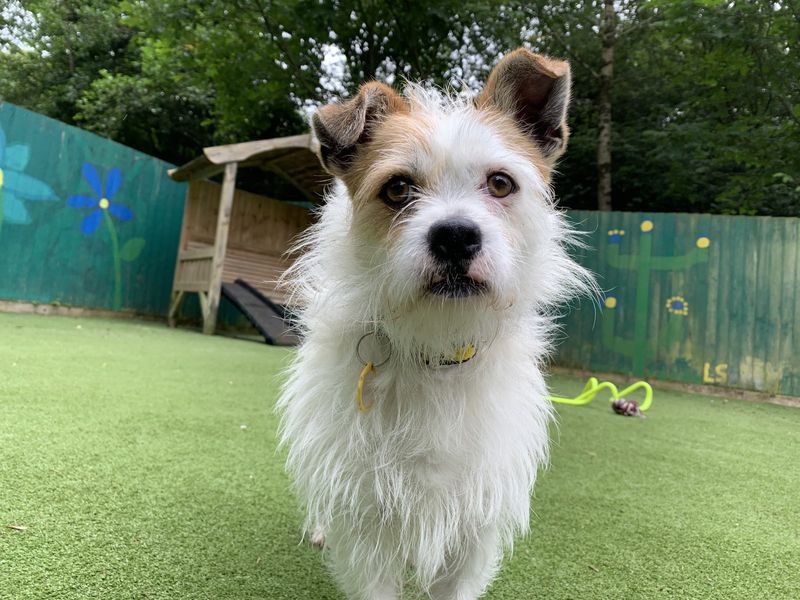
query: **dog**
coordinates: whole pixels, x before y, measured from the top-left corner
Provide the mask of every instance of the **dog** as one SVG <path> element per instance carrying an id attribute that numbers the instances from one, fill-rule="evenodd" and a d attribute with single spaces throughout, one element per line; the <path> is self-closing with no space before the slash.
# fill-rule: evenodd
<path id="1" fill-rule="evenodd" d="M 547 462 L 550 409 L 542 367 L 552 343 L 556 313 L 566 300 L 592 288 L 591 276 L 569 257 L 568 248 L 577 238 L 555 205 L 550 183 L 557 158 L 564 152 L 569 134 L 566 117 L 570 94 L 570 64 L 520 49 L 505 56 L 491 72 L 484 90 L 474 100 L 409 83 L 402 95 L 380 82 L 366 82 L 352 99 L 320 107 L 311 120 L 322 164 L 335 178 L 317 220 L 300 243 L 301 256 L 287 274 L 303 337 L 279 400 L 282 442 L 288 448 L 287 469 L 307 512 L 306 529 L 315 541 L 324 541 L 326 559 L 342 591 L 352 600 L 397 600 L 408 577 L 433 600 L 472 600 L 484 594 L 514 536 L 528 531 L 531 491 L 539 468 Z"/>

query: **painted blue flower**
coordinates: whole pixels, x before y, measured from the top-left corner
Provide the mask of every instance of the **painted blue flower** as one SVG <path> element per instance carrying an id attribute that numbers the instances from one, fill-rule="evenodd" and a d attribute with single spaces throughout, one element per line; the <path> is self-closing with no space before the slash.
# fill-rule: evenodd
<path id="1" fill-rule="evenodd" d="M 105 186 L 102 185 L 101 180 L 95 167 L 89 163 L 85 163 L 81 170 L 83 177 L 87 180 L 95 196 L 79 195 L 70 196 L 67 200 L 68 205 L 75 208 L 94 208 L 95 210 L 88 214 L 81 222 L 80 229 L 87 236 L 92 234 L 99 226 L 103 219 L 104 210 L 121 221 L 129 221 L 134 217 L 131 209 L 121 204 L 112 202 L 111 199 L 117 194 L 122 184 L 122 174 L 119 168 L 115 167 L 108 172 L 106 179 Z"/>
<path id="2" fill-rule="evenodd" d="M 31 222 L 30 216 L 22 201 L 54 201 L 59 199 L 49 185 L 23 172 L 28 164 L 30 157 L 30 145 L 22 144 L 7 145 L 5 131 L 0 126 L 0 222 L 4 221 L 16 224 L 27 224 Z"/>

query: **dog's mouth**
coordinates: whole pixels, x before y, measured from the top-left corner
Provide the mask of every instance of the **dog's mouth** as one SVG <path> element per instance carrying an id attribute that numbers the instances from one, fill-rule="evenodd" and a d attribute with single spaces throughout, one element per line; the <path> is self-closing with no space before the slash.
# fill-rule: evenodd
<path id="1" fill-rule="evenodd" d="M 432 278 L 427 288 L 429 293 L 446 298 L 464 298 L 484 293 L 488 290 L 485 282 L 476 280 L 462 273 L 448 273 L 444 275 L 437 275 Z"/>

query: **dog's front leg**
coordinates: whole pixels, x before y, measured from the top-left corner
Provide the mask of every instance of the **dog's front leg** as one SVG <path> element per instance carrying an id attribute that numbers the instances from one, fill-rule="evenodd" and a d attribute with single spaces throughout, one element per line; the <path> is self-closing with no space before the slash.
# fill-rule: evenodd
<path id="1" fill-rule="evenodd" d="M 350 529 L 349 535 L 332 527 L 325 536 L 325 545 L 331 570 L 339 585 L 349 600 L 399 600 L 402 579 L 400 571 L 391 559 L 392 555 L 382 551 L 380 541 L 357 538 Z"/>
<path id="2" fill-rule="evenodd" d="M 499 534 L 495 527 L 484 528 L 478 537 L 464 541 L 460 550 L 451 557 L 437 580 L 431 588 L 430 593 L 432 600 L 475 600 L 481 596 L 496 573 L 501 555 L 501 548 Z"/>

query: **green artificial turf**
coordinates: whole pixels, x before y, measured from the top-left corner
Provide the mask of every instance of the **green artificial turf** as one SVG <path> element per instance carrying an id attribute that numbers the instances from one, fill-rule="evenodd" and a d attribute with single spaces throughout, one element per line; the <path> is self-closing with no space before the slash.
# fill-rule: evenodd
<path id="1" fill-rule="evenodd" d="M 210 337 L 149 323 L 0 314 L 0 599 L 339 599 L 314 548 L 299 543 L 301 518 L 282 469 L 282 455 L 276 451 L 277 418 L 272 413 L 280 367 L 290 358 L 291 351 L 224 337 Z M 535 492 L 532 537 L 519 541 L 487 596 L 489 600 L 667 598 L 800 598 L 800 409 L 658 391 L 646 420 L 615 416 L 603 399 L 583 407 L 560 407 L 552 464 L 541 476 Z M 561 393 L 578 393 L 583 383 L 555 377 L 552 384 Z"/>

